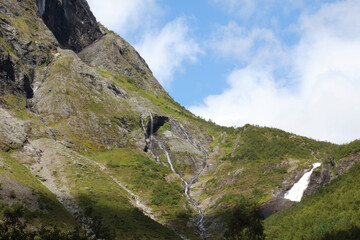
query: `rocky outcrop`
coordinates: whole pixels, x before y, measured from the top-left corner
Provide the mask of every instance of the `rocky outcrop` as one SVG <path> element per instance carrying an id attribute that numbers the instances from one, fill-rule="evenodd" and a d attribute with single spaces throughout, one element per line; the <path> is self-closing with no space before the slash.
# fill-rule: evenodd
<path id="1" fill-rule="evenodd" d="M 147 137 L 150 137 L 150 135 L 155 134 L 165 123 L 169 121 L 169 118 L 165 116 L 154 116 L 153 119 L 150 120 L 147 125 L 146 130 Z"/>
<path id="2" fill-rule="evenodd" d="M 0 5 L 0 92 L 1 95 L 8 93 L 25 96 L 32 99 L 33 95 L 32 85 L 34 74 L 33 69 L 51 61 L 52 57 L 50 49 L 55 49 L 57 44 L 56 40 L 44 24 L 40 21 L 36 21 L 37 9 L 32 1 L 19 1 L 1 0 Z"/>
<path id="3" fill-rule="evenodd" d="M 27 133 L 28 127 L 26 123 L 17 119 L 12 116 L 5 110 L 0 108 L 0 150 L 5 151 L 7 151 L 21 148 L 26 140 L 27 140 Z"/>
<path id="4" fill-rule="evenodd" d="M 354 166 L 356 162 L 360 161 L 360 153 L 356 153 L 343 159 L 339 162 L 336 165 L 337 172 L 338 174 L 342 174 L 347 170 Z"/>
<path id="5" fill-rule="evenodd" d="M 146 62 L 130 44 L 120 37 L 111 32 L 110 32 L 103 28 L 102 30 L 107 33 L 106 34 L 90 46 L 82 50 L 78 55 L 84 62 L 91 66 L 96 67 L 100 66 L 112 72 L 118 72 L 127 77 L 131 77 L 132 81 L 130 83 L 134 84 L 137 88 L 141 88 L 147 91 L 157 94 L 159 93 L 168 97 L 169 97 L 167 93 L 154 77 Z"/>
<path id="6" fill-rule="evenodd" d="M 326 184 L 330 183 L 330 181 L 336 177 L 334 173 L 331 170 L 331 164 L 324 164 L 318 169 L 317 169 L 312 173 L 308 187 L 305 191 L 303 195 L 305 197 L 309 196 L 319 191 L 320 188 L 325 186 Z"/>
<path id="7" fill-rule="evenodd" d="M 40 15 L 48 27 L 52 32 L 62 47 L 74 50 L 75 52 L 79 52 L 84 48 L 89 45 L 102 36 L 100 29 L 95 17 L 92 13 L 86 0 L 37 0 L 36 3 L 38 7 Z"/>

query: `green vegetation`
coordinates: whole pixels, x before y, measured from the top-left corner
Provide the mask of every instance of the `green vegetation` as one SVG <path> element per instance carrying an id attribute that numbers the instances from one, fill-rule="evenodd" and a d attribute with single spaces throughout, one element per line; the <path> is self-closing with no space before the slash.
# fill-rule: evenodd
<path id="1" fill-rule="evenodd" d="M 341 160 L 339 159 L 352 155 L 350 154 L 354 154 L 360 152 L 360 140 L 356 140 L 347 144 L 339 145 L 333 149 L 331 156 L 332 157 L 333 157 L 335 161 Z"/>
<path id="2" fill-rule="evenodd" d="M 111 72 L 105 70 L 99 67 L 98 70 L 105 78 L 112 78 L 114 82 L 120 86 L 125 88 L 130 91 L 136 96 L 148 100 L 149 102 L 144 104 L 150 105 L 152 110 L 155 106 L 159 108 L 163 113 L 176 117 L 182 120 L 188 119 L 197 120 L 201 120 L 196 117 L 190 112 L 182 106 L 176 102 L 170 97 L 166 94 L 153 93 L 143 89 L 135 82 L 133 78 L 124 75 L 120 73 L 115 74 Z"/>
<path id="3" fill-rule="evenodd" d="M 21 186 L 28 191 L 28 194 L 37 198 L 37 203 L 40 209 L 32 212 L 26 211 L 27 221 L 32 224 L 39 225 L 43 224 L 57 226 L 57 227 L 66 231 L 73 230 L 73 228 L 79 226 L 72 215 L 58 202 L 55 195 L 53 194 L 32 175 L 29 170 L 20 164 L 9 155 L 12 153 L 5 153 L 0 150 L 0 159 L 2 159 L 4 163 L 0 168 L 0 175 L 6 178 L 7 177 Z M 20 204 L 28 205 L 27 199 L 18 198 L 14 190 L 12 190 L 8 196 Z M 2 209 L 2 214 L 5 209 Z"/>
<path id="4" fill-rule="evenodd" d="M 289 208 L 269 217 L 265 221 L 265 231 L 268 239 L 310 239 L 314 240 L 321 239 L 360 239 L 360 164 L 358 163 L 347 172 L 333 180 L 330 184 L 319 190 L 319 192 L 305 199 Z"/>
<path id="5" fill-rule="evenodd" d="M 172 231 L 147 217 L 137 208 L 131 205 L 129 201 L 129 197 L 128 193 L 115 183 L 108 173 L 101 170 L 94 165 L 79 158 L 75 164 L 71 161 L 67 162 L 64 167 L 67 178 L 71 183 L 71 193 L 75 198 L 82 209 L 85 209 L 85 214 L 93 220 L 90 225 L 99 238 L 108 239 L 179 239 Z M 109 168 L 109 171 L 117 171 L 121 169 L 122 164 L 111 159 L 107 159 L 110 164 L 116 168 Z M 93 157 L 100 157 L 101 153 Z M 130 159 L 130 161 L 136 161 L 136 159 Z M 113 177 L 118 177 L 115 173 Z"/>
<path id="6" fill-rule="evenodd" d="M 216 205 L 217 204 L 221 210 L 218 210 L 214 213 L 217 215 L 226 223 L 227 229 L 225 233 L 225 239 L 233 240 L 235 239 L 258 240 L 265 239 L 263 229 L 262 220 L 263 220 L 260 206 L 257 202 L 246 197 L 242 195 L 236 194 L 227 194 L 217 201 Z"/>
<path id="7" fill-rule="evenodd" d="M 165 178 L 172 173 L 170 169 L 162 165 L 157 164 L 152 160 L 150 160 L 146 154 L 130 148 L 122 148 L 95 154 L 88 155 L 88 157 L 108 167 L 111 174 L 118 179 L 128 185 L 130 189 L 139 194 L 143 200 L 155 210 L 161 210 L 161 216 L 175 220 L 177 219 L 176 212 L 183 211 L 185 206 L 188 204 L 184 194 L 180 181 L 174 182 L 168 182 Z"/>
<path id="8" fill-rule="evenodd" d="M 236 161 L 241 160 L 252 160 L 281 161 L 289 158 L 300 159 L 311 159 L 315 157 L 322 158 L 327 154 L 337 145 L 326 142 L 321 142 L 291 134 L 278 129 L 246 125 L 238 130 L 238 136 L 240 139 L 236 147 L 234 152 L 225 156 L 224 160 Z M 319 152 L 319 154 L 314 156 L 314 154 Z"/>
<path id="9" fill-rule="evenodd" d="M 55 226 L 47 225 L 46 227 L 42 227 L 38 230 L 30 229 L 23 221 L 19 220 L 24 217 L 25 212 L 29 211 L 20 204 L 13 204 L 11 207 L 2 205 L 0 207 L 3 213 L 3 222 L 0 223 L 0 240 L 6 240 L 10 239 L 15 240 L 55 240 L 53 239 L 62 240 L 84 240 L 88 239 L 82 231 L 77 228 L 70 232 L 65 232 L 59 229 Z"/>
<path id="10" fill-rule="evenodd" d="M 178 184 L 173 182 L 169 183 L 163 181 L 159 183 L 154 187 L 154 188 L 151 195 L 152 203 L 154 205 L 161 207 L 165 206 L 166 207 L 174 207 L 178 206 L 182 199 L 183 190 Z"/>
<path id="11" fill-rule="evenodd" d="M 238 192 L 250 197 L 255 197 L 261 203 L 267 200 L 272 196 L 271 191 L 282 183 L 286 177 L 293 173 L 294 169 L 300 169 L 309 164 L 319 160 L 327 164 L 331 158 L 338 162 L 342 158 L 360 151 L 360 141 L 358 140 L 346 145 L 338 145 L 327 142 L 322 142 L 288 133 L 278 129 L 254 126 L 250 125 L 246 125 L 243 127 L 232 130 L 217 132 L 220 129 L 215 126 L 210 128 L 209 132 L 214 132 L 215 139 L 210 145 L 221 149 L 215 157 L 221 159 L 217 164 L 217 169 L 214 175 L 204 177 L 206 191 L 202 194 L 202 199 L 219 194 Z M 255 195 L 253 189 L 257 190 Z"/>
<path id="12" fill-rule="evenodd" d="M 56 177 L 65 176 L 72 183 L 67 186 L 87 216 L 91 217 L 92 222 L 86 222 L 86 219 L 79 218 L 77 220 L 83 223 L 87 223 L 98 238 L 107 239 L 179 239 L 172 231 L 147 217 L 138 209 L 133 207 L 129 202 L 127 193 L 120 188 L 111 178 L 94 166 L 78 159 L 78 163 L 74 164 L 70 159 L 68 153 L 64 152 L 60 157 L 70 161 L 62 165 L 62 169 L 56 173 Z M 37 227 L 39 231 L 29 229 L 21 225 L 12 225 L 6 224 L 0 227 L 6 236 L 13 237 L 10 239 L 33 239 L 35 235 L 38 237 L 34 239 L 51 239 L 43 236 L 53 236 L 53 239 L 82 239 L 80 238 L 70 238 L 79 232 L 74 232 L 79 225 L 71 215 L 56 199 L 56 197 L 33 176 L 29 171 L 10 156 L 11 152 L 9 153 L 0 152 L 0 158 L 4 163 L 0 168 L 1 176 L 7 176 L 12 180 L 24 185 L 24 187 L 29 188 L 29 194 L 37 196 L 37 202 L 39 209 L 35 211 L 31 211 L 26 208 L 21 207 L 21 218 L 25 218 L 26 222 Z M 17 205 L 8 205 L 4 202 L 0 210 L 0 219 L 6 220 L 6 215 L 9 211 L 8 208 L 14 207 L 14 212 L 17 213 Z M 9 195 L 13 195 L 19 206 L 23 206 L 27 206 L 28 202 L 27 198 L 19 197 L 12 190 Z"/>
<path id="13" fill-rule="evenodd" d="M 26 108 L 27 103 L 26 102 L 26 98 L 23 96 L 16 96 L 12 94 L 8 94 L 0 97 L 0 99 L 2 99 L 5 104 L 5 107 L 10 110 L 11 110 L 11 112 L 15 113 L 16 117 L 22 120 L 31 120 L 35 119 L 35 118 L 32 113 L 29 112 Z"/>

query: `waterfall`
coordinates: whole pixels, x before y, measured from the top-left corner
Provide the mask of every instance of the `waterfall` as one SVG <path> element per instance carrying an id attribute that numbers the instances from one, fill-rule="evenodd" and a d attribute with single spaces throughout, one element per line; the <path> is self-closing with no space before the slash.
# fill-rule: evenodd
<path id="1" fill-rule="evenodd" d="M 197 202 L 190 196 L 190 189 L 193 183 L 193 182 L 197 177 L 192 178 L 189 183 L 186 181 L 180 176 L 180 178 L 184 186 L 184 192 L 186 196 L 189 201 L 194 207 L 197 211 L 199 215 L 198 219 L 196 222 L 200 231 L 201 235 L 203 235 L 205 231 L 205 229 L 203 225 L 203 222 L 204 216 L 201 210 L 198 206 Z M 174 168 L 170 157 L 168 152 L 165 148 L 163 144 L 154 137 L 153 138 L 158 144 L 160 148 L 165 154 L 171 170 L 175 173 L 177 174 L 177 173 Z"/>
<path id="2" fill-rule="evenodd" d="M 150 138 L 153 134 L 153 117 L 151 112 L 149 112 L 150 116 L 150 121 L 151 119 L 150 126 Z"/>
<path id="3" fill-rule="evenodd" d="M 43 15 L 45 11 L 45 4 L 46 4 L 45 0 L 38 0 L 37 3 L 38 8 L 40 16 L 43 17 Z"/>
<path id="4" fill-rule="evenodd" d="M 308 172 L 305 173 L 298 182 L 296 182 L 292 188 L 287 192 L 285 193 L 284 198 L 293 201 L 300 202 L 302 198 L 304 192 L 307 188 L 309 184 L 311 175 L 315 169 L 321 166 L 321 163 L 315 163 L 313 164 L 312 165 L 312 169 Z"/>
<path id="5" fill-rule="evenodd" d="M 199 215 L 197 220 L 196 223 L 202 236 L 204 235 L 205 231 L 205 229 L 203 225 L 204 216 L 196 201 L 190 196 L 190 189 L 193 183 L 202 172 L 206 166 L 206 161 L 208 157 L 207 153 L 202 146 L 198 145 L 197 146 L 201 151 L 204 155 L 204 163 L 203 168 L 195 177 L 191 178 L 189 182 L 185 181 L 176 171 L 172 163 L 169 153 L 163 143 L 154 136 L 153 135 L 153 117 L 151 113 L 152 112 L 149 112 L 150 116 L 150 136 L 148 136 L 150 140 L 149 146 L 149 150 L 152 152 L 152 144 L 151 142 L 152 140 L 156 142 L 161 150 L 165 153 L 167 160 L 168 163 L 172 172 L 179 175 L 183 185 L 184 185 L 184 192 L 188 200 L 194 208 L 195 208 Z M 184 134 L 185 139 L 189 141 L 191 144 L 195 145 L 195 144 L 188 135 L 179 124 L 179 128 Z M 157 160 L 158 162 L 158 156 L 157 158 L 156 156 Z"/>
<path id="6" fill-rule="evenodd" d="M 176 173 L 175 169 L 174 168 L 170 157 L 168 152 L 165 148 L 165 147 L 162 142 L 159 141 L 154 137 L 151 139 L 155 140 L 158 144 L 160 148 L 165 154 L 171 170 L 172 170 L 172 172 Z"/>

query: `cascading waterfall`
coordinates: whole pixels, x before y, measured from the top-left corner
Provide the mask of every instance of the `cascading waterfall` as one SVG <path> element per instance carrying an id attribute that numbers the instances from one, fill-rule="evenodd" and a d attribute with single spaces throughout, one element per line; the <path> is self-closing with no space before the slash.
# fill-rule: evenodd
<path id="1" fill-rule="evenodd" d="M 69 13 L 69 7 L 68 0 L 61 0 L 61 1 L 63 5 L 64 13 L 66 20 L 70 21 L 69 22 L 71 21 Z"/>
<path id="2" fill-rule="evenodd" d="M 293 201 L 300 202 L 302 198 L 303 194 L 307 188 L 309 184 L 311 175 L 315 169 L 321 166 L 321 163 L 315 163 L 313 164 L 312 165 L 312 169 L 308 172 L 304 174 L 298 182 L 294 184 L 294 185 L 289 191 L 285 193 L 284 198 Z"/>
<path id="3" fill-rule="evenodd" d="M 38 0 L 37 3 L 37 4 L 39 11 L 41 17 L 43 17 L 43 15 L 45 11 L 45 0 Z"/>
<path id="4" fill-rule="evenodd" d="M 150 128 L 150 137 L 154 136 L 153 135 L 153 117 L 151 113 L 152 112 L 148 112 L 150 113 L 150 121 L 151 119 Z"/>
<path id="5" fill-rule="evenodd" d="M 197 224 L 202 235 L 204 234 L 205 230 L 203 223 L 204 216 L 201 210 L 198 206 L 197 202 L 190 196 L 190 189 L 193 183 L 193 182 L 197 177 L 197 176 L 193 178 L 188 182 L 186 181 L 180 176 L 182 182 L 184 186 L 184 192 L 186 196 L 190 203 L 194 206 L 197 211 L 199 215 L 198 219 L 196 223 Z M 177 174 L 176 170 L 174 168 L 169 154 L 162 143 L 154 137 L 153 136 L 153 140 L 155 140 L 158 144 L 160 148 L 165 154 L 171 170 L 175 173 Z"/>
<path id="6" fill-rule="evenodd" d="M 185 181 L 176 171 L 172 163 L 170 156 L 163 143 L 156 138 L 153 134 L 153 117 L 151 113 L 152 112 L 149 112 L 150 116 L 150 134 L 149 139 L 150 137 L 150 143 L 149 148 L 151 148 L 151 140 L 154 140 L 165 154 L 167 159 L 167 161 L 170 167 L 171 171 L 179 175 L 182 182 L 184 186 L 184 192 L 188 200 L 194 208 L 195 208 L 199 215 L 197 220 L 196 223 L 202 236 L 204 235 L 205 231 L 205 229 L 203 225 L 204 216 L 196 201 L 190 196 L 190 189 L 193 183 L 198 177 L 202 172 L 206 166 L 206 161 L 208 157 L 208 155 L 202 146 L 199 147 L 203 153 L 205 158 L 203 167 L 201 170 L 195 177 L 191 178 L 189 182 Z M 186 139 L 193 144 L 195 144 L 193 142 L 186 133 L 183 129 L 181 129 L 185 134 Z"/>

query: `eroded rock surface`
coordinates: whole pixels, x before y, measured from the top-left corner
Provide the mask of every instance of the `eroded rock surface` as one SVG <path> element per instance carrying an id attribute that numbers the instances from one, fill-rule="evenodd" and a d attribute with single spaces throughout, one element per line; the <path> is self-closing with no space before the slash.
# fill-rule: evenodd
<path id="1" fill-rule="evenodd" d="M 96 40 L 101 37 L 102 33 L 97 23 L 96 19 L 90 10 L 88 3 L 84 0 L 36 0 L 40 15 L 45 23 L 52 32 L 62 47 L 74 50 L 76 52 L 80 51 L 87 46 L 88 46 Z"/>
<path id="2" fill-rule="evenodd" d="M 8 151 L 13 149 L 17 149 L 22 147 L 27 138 L 27 133 L 28 128 L 26 123 L 12 116 L 5 110 L 0 108 L 0 149 L 3 151 Z"/>

